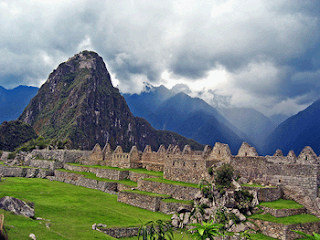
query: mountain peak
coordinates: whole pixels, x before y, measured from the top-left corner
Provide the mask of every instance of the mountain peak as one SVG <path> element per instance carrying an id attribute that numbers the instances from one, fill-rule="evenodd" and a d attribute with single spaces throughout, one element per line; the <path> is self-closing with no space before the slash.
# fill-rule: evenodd
<path id="1" fill-rule="evenodd" d="M 166 144 L 165 139 L 173 139 L 187 145 L 188 140 L 184 139 L 180 136 L 168 137 L 168 133 L 161 133 L 151 128 L 150 124 L 144 120 L 135 118 L 130 111 L 124 99 L 120 94 L 118 89 L 113 87 L 110 76 L 102 59 L 96 52 L 84 51 L 75 55 L 59 65 L 57 69 L 50 74 L 48 79 L 39 90 L 37 95 L 33 98 L 22 114 L 19 119 L 29 124 L 34 128 L 35 132 L 46 138 L 50 138 L 68 141 L 71 148 L 82 149 L 92 149 L 97 142 L 103 147 L 107 142 L 114 148 L 119 144 L 126 150 L 130 150 L 133 145 L 143 148 L 148 144 L 157 149 L 162 144 Z M 195 145 L 200 146 L 196 143 L 192 143 Z"/>

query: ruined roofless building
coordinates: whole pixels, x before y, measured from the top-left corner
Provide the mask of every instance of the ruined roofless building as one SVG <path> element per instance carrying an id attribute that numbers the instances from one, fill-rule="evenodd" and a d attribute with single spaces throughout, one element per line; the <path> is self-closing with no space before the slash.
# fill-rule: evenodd
<path id="1" fill-rule="evenodd" d="M 105 165 L 122 168 L 144 168 L 148 170 L 163 171 L 163 178 L 171 180 L 188 182 L 197 184 L 200 180 L 205 179 L 212 180 L 212 178 L 208 173 L 208 168 L 221 166 L 224 162 L 232 165 L 234 169 L 240 173 L 242 183 L 250 182 L 259 183 L 265 185 L 279 186 L 284 194 L 302 204 L 312 210 L 313 208 L 320 216 L 320 200 L 319 196 L 320 176 L 320 159 L 310 147 L 305 147 L 297 157 L 293 151 L 289 152 L 287 156 L 284 156 L 281 150 L 277 150 L 273 156 L 259 156 L 255 148 L 244 142 L 239 150 L 237 155 L 232 155 L 228 144 L 216 143 L 214 147 L 205 146 L 203 151 L 193 151 L 190 146 L 186 145 L 182 150 L 178 146 L 170 145 L 167 148 L 162 144 L 157 151 L 153 151 L 150 146 L 146 146 L 143 152 L 138 150 L 134 145 L 129 153 L 125 153 L 120 145 L 113 151 L 108 143 L 102 148 L 97 144 L 91 152 L 87 152 L 83 151 L 82 157 L 77 157 L 77 161 L 83 164 L 92 165 L 96 164 Z M 54 150 L 46 150 L 46 155 L 51 159 L 54 159 Z M 72 153 L 67 152 L 58 156 L 67 156 L 70 160 Z M 41 150 L 36 150 L 38 155 L 45 151 Z M 76 153 L 80 156 L 80 152 Z"/>

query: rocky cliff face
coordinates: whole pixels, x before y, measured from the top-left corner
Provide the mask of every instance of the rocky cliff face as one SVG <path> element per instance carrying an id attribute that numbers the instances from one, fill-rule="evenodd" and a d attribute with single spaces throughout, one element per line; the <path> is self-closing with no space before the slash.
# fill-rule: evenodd
<path id="1" fill-rule="evenodd" d="M 118 89 L 113 87 L 110 78 L 109 74 L 101 57 L 96 52 L 83 51 L 61 64 L 50 74 L 48 79 L 39 90 L 37 95 L 33 98 L 22 114 L 19 119 L 31 125 L 38 134 L 48 138 L 56 138 L 62 140 L 69 140 L 71 147 L 79 149 L 92 149 L 95 144 L 98 143 L 103 146 L 106 142 L 110 143 L 112 147 L 119 145 L 123 146 L 124 150 L 129 150 L 135 144 L 141 151 L 148 143 L 155 150 L 161 144 L 177 144 L 181 146 L 185 144 L 189 144 L 198 149 L 202 146 L 195 142 L 182 137 L 178 134 L 154 130 L 149 123 L 143 119 L 134 117 L 130 111 L 124 99 L 120 94 Z"/>

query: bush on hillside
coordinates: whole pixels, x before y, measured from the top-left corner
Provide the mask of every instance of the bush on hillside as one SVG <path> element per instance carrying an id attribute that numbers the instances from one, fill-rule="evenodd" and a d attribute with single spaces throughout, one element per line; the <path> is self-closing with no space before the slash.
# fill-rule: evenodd
<path id="1" fill-rule="evenodd" d="M 31 126 L 21 121 L 12 121 L 8 122 L 4 121 L 0 126 L 0 149 L 4 151 L 8 151 L 12 152 L 13 151 L 22 144 L 31 140 L 37 138 L 37 135 Z"/>
<path id="2" fill-rule="evenodd" d="M 216 169 L 214 173 L 214 181 L 217 187 L 224 188 L 224 187 L 229 188 L 231 187 L 231 183 L 233 178 L 234 171 L 233 167 L 229 164 L 226 164 L 226 163 L 221 166 L 217 168 Z"/>

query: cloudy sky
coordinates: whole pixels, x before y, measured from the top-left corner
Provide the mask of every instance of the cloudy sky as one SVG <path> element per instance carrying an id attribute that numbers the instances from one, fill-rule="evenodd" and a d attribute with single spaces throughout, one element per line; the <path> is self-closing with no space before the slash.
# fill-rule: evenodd
<path id="1" fill-rule="evenodd" d="M 169 88 L 177 84 L 185 89 L 187 85 L 192 96 L 200 96 L 209 103 L 228 106 L 253 107 L 268 115 L 280 113 L 292 114 L 304 108 L 319 98 L 320 80 L 320 0 L 194 0 L 163 0 L 159 1 L 131 0 L 42 0 L 0 0 L 0 85 L 8 89 L 21 85 L 30 85 L 40 87 L 53 69 L 73 55 L 85 49 L 93 50 L 103 57 L 114 83 L 123 92 L 138 92 L 142 90 L 144 81 L 156 86 L 163 84 Z"/>

